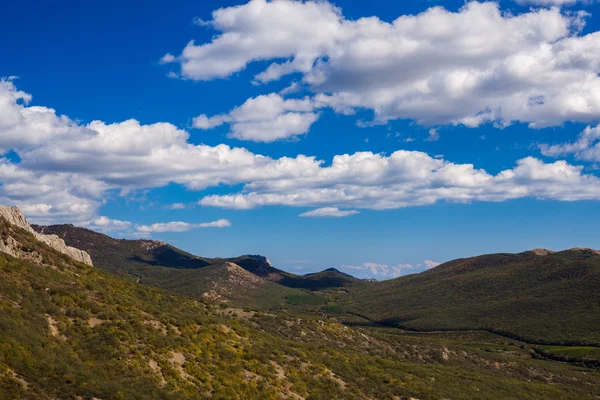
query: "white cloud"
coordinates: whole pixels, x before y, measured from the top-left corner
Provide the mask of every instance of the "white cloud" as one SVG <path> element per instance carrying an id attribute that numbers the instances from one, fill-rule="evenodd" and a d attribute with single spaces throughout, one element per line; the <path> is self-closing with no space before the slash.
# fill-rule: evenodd
<path id="1" fill-rule="evenodd" d="M 546 163 L 531 157 L 520 159 L 514 167 L 493 175 L 470 164 L 459 164 L 421 152 L 400 150 L 388 155 L 365 152 L 337 155 L 330 161 L 304 155 L 276 158 L 255 154 L 244 148 L 233 148 L 223 144 L 215 146 L 190 144 L 188 132 L 168 123 L 142 124 L 135 120 L 109 124 L 99 120 L 83 125 L 46 107 L 26 105 L 32 96 L 17 89 L 12 81 L 3 81 L 0 87 L 0 148 L 5 153 L 12 149 L 19 157 L 0 157 L 0 204 L 13 204 L 22 208 L 35 223 L 69 222 L 82 224 L 98 218 L 98 208 L 111 197 L 127 195 L 138 190 L 160 187 L 171 183 L 183 185 L 190 190 L 201 190 L 208 187 L 242 185 L 241 190 L 220 195 L 206 196 L 199 201 L 200 205 L 242 209 L 273 205 L 282 205 L 317 208 L 358 209 L 388 209 L 433 204 L 441 202 L 501 201 L 526 197 L 567 201 L 584 200 L 600 200 L 600 179 L 593 174 L 584 174 L 582 168 L 563 161 Z"/>
<path id="2" fill-rule="evenodd" d="M 356 210 L 341 210 L 336 207 L 324 207 L 313 210 L 299 214 L 300 217 L 344 217 L 358 214 L 360 212 Z"/>
<path id="3" fill-rule="evenodd" d="M 215 221 L 206 223 L 201 223 L 197 225 L 197 227 L 202 228 L 222 228 L 229 227 L 231 226 L 231 222 L 229 220 L 225 219 L 220 219 Z"/>
<path id="4" fill-rule="evenodd" d="M 101 216 L 90 221 L 80 224 L 92 230 L 104 232 L 109 232 L 130 230 L 132 226 L 131 222 L 114 219 L 111 219 L 105 216 Z"/>
<path id="5" fill-rule="evenodd" d="M 409 264 L 400 264 L 393 266 L 389 266 L 385 264 L 369 263 L 364 263 L 360 265 L 346 265 L 341 268 L 360 271 L 364 272 L 363 273 L 363 277 L 367 278 L 382 279 L 389 279 L 396 278 L 407 273 L 407 270 L 411 270 L 415 268 Z"/>
<path id="6" fill-rule="evenodd" d="M 400 150 L 388 156 L 366 152 L 336 156 L 330 166 L 320 167 L 294 179 L 258 180 L 245 184 L 245 190 L 234 194 L 206 196 L 200 201 L 201 205 L 227 208 L 244 209 L 273 205 L 335 207 L 374 209 L 389 209 L 434 204 L 440 201 L 460 202 L 485 201 L 501 201 L 529 197 L 569 201 L 588 199 L 600 199 L 600 178 L 582 173 L 582 167 L 570 165 L 564 161 L 546 164 L 532 156 L 519 160 L 514 168 L 502 171 L 494 176 L 469 164 L 457 164 L 419 152 Z"/>
<path id="7" fill-rule="evenodd" d="M 540 147 L 542 154 L 551 157 L 555 157 L 573 154 L 576 159 L 587 161 L 600 162 L 600 125 L 597 126 L 593 128 L 589 126 L 581 133 L 576 141 L 572 143 L 555 144 L 553 145 L 542 144 Z"/>
<path id="8" fill-rule="evenodd" d="M 175 203 L 170 205 L 167 207 L 173 210 L 179 210 L 187 208 L 185 203 Z"/>
<path id="9" fill-rule="evenodd" d="M 235 108 L 227 114 L 217 115 L 210 118 L 203 114 L 193 119 L 193 127 L 200 129 L 210 129 L 227 123 L 230 127 L 229 136 L 236 139 L 263 142 L 271 142 L 307 133 L 311 126 L 319 117 L 311 100 L 307 98 L 301 99 L 284 99 L 278 94 L 273 93 L 249 99 L 242 105 Z"/>
<path id="10" fill-rule="evenodd" d="M 167 53 L 161 58 L 160 62 L 164 64 L 173 62 L 177 59 L 171 54 Z"/>
<path id="11" fill-rule="evenodd" d="M 439 134 L 438 129 L 434 128 L 430 128 L 428 132 L 429 136 L 424 140 L 428 142 L 433 142 L 439 140 Z"/>
<path id="12" fill-rule="evenodd" d="M 425 267 L 428 269 L 434 268 L 440 265 L 441 265 L 441 263 L 430 260 L 425 260 L 424 263 Z"/>
<path id="13" fill-rule="evenodd" d="M 501 10 L 495 2 L 469 2 L 457 12 L 450 12 L 441 7 L 433 7 L 417 15 L 402 15 L 390 23 L 373 16 L 352 20 L 344 18 L 341 10 L 326 1 L 312 2 L 291 2 L 252 0 L 247 4 L 219 9 L 213 12 L 209 25 L 219 32 L 209 43 L 190 42 L 173 62 L 179 63 L 182 76 L 187 79 L 206 80 L 228 77 L 256 61 L 273 61 L 268 68 L 254 77 L 255 82 L 269 82 L 293 73 L 302 74 L 301 83 L 315 93 L 314 101 L 322 107 L 329 106 L 339 113 L 350 114 L 359 108 L 373 110 L 376 121 L 383 122 L 393 119 L 412 119 L 423 125 L 436 126 L 449 124 L 473 127 L 489 122 L 503 127 L 519 120 L 536 128 L 561 124 L 566 121 L 590 122 L 600 119 L 600 31 L 581 35 L 586 13 L 561 12 L 560 8 L 542 8 L 515 15 Z M 536 0 L 537 4 L 564 4 L 569 2 Z"/>
<path id="14" fill-rule="evenodd" d="M 140 233 L 153 233 L 176 232 L 185 232 L 199 228 L 223 228 L 231 226 L 231 222 L 226 219 L 220 219 L 220 220 L 209 222 L 196 224 L 179 221 L 176 221 L 164 223 L 155 223 L 151 225 L 136 225 L 136 231 Z"/>
<path id="15" fill-rule="evenodd" d="M 524 5 L 552 6 L 566 6 L 576 4 L 577 2 L 586 3 L 590 3 L 595 0 L 516 0 L 517 3 Z"/>
<path id="16" fill-rule="evenodd" d="M 380 280 L 385 279 L 393 279 L 405 275 L 420 272 L 423 268 L 430 269 L 440 265 L 440 263 L 430 260 L 426 260 L 422 263 L 415 266 L 410 264 L 402 264 L 392 265 L 373 263 L 365 263 L 358 265 L 346 265 L 341 268 L 357 271 L 361 271 L 361 277 L 366 278 L 372 278 Z"/>

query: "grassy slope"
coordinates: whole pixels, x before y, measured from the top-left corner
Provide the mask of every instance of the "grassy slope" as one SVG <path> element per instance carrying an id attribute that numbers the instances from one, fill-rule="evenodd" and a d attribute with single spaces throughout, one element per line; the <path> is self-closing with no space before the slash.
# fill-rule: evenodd
<path id="1" fill-rule="evenodd" d="M 278 269 L 270 265 L 265 257 L 254 255 L 248 255 L 232 258 L 206 258 L 196 256 L 164 243 L 148 240 L 134 240 L 116 239 L 90 230 L 69 225 L 33 226 L 36 230 L 49 234 L 57 234 L 69 245 L 89 252 L 96 266 L 114 274 L 139 278 L 143 283 L 197 297 L 215 289 L 221 297 L 239 305 L 263 309 L 278 308 L 297 303 L 297 299 L 306 304 L 318 304 L 322 302 L 318 296 L 301 290 L 316 291 L 331 288 L 361 285 L 366 283 L 349 275 L 330 270 L 305 276 L 296 275 Z M 227 271 L 212 266 L 224 264 L 231 261 L 264 280 L 260 288 L 251 285 L 246 288 L 240 285 L 232 287 L 228 284 Z M 218 288 L 214 286 L 212 282 L 219 282 Z M 290 304 L 289 297 L 294 299 Z"/>
<path id="2" fill-rule="evenodd" d="M 236 263 L 248 271 L 258 276 L 286 287 L 316 291 L 334 288 L 339 288 L 357 285 L 364 285 L 366 282 L 335 270 L 331 269 L 312 274 L 304 275 L 298 275 L 277 269 L 271 265 L 265 257 L 257 255 L 247 255 L 239 257 L 225 259 L 231 262 Z"/>
<path id="3" fill-rule="evenodd" d="M 415 329 L 490 329 L 517 335 L 532 341 L 559 343 L 600 343 L 600 256 L 591 251 L 578 251 L 567 251 L 541 256 L 529 252 L 518 254 L 496 254 L 452 261 L 429 271 L 367 286 L 352 293 L 351 302 L 346 305 L 346 310 L 354 311 L 371 319 Z"/>
<path id="4" fill-rule="evenodd" d="M 68 225 L 57 225 L 48 227 L 33 227 L 39 231 L 56 234 L 64 239 L 67 244 L 89 252 L 93 260 L 95 266 L 116 275 L 138 279 L 142 283 L 195 297 L 201 297 L 206 293 L 216 292 L 220 299 L 226 300 L 236 305 L 259 309 L 267 309 L 284 306 L 289 296 L 308 296 L 303 292 L 282 286 L 266 280 L 245 285 L 240 281 L 239 276 L 232 276 L 229 270 L 223 267 L 225 260 L 198 257 L 169 245 L 157 241 L 115 239 L 93 231 Z"/>
<path id="5" fill-rule="evenodd" d="M 205 398 L 272 399 L 299 396 L 309 399 L 358 398 L 511 399 L 593 399 L 600 387 L 598 374 L 562 364 L 529 359 L 526 354 L 498 354 L 434 339 L 405 336 L 384 331 L 349 328 L 332 321 L 309 315 L 275 316 L 227 310 L 113 276 L 95 268 L 76 263 L 35 241 L 32 236 L 0 221 L 1 237 L 13 236 L 33 258 L 43 258 L 42 264 L 29 262 L 0 253 L 0 399 L 28 398 L 33 399 L 96 397 L 104 399 L 188 399 Z"/>

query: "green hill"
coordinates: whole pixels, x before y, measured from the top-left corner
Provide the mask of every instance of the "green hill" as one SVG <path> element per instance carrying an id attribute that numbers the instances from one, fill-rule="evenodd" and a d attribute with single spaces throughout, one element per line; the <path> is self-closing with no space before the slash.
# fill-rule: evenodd
<path id="1" fill-rule="evenodd" d="M 315 314 L 266 314 L 215 305 L 208 299 L 199 301 L 113 275 L 91 266 L 79 263 L 35 240 L 32 234 L 9 224 L 0 217 L 0 248 L 11 250 L 15 257 L 0 252 L 0 399 L 226 399 L 410 399 L 473 399 L 547 399 L 595 399 L 600 387 L 600 375 L 593 370 L 530 358 L 533 350 L 491 335 L 447 338 L 417 337 L 375 328 L 352 328 Z"/>
<path id="2" fill-rule="evenodd" d="M 214 259 L 198 257 L 160 241 L 116 239 L 90 230 L 69 225 L 32 226 L 39 233 L 55 234 L 64 239 L 67 244 L 86 251 L 90 254 L 95 266 L 118 276 L 129 277 L 141 283 L 199 298 L 208 298 L 240 306 L 258 309 L 266 309 L 285 306 L 288 298 L 304 297 L 308 298 L 315 297 L 304 292 L 283 286 L 248 272 L 233 264 L 236 259 Z"/>
<path id="3" fill-rule="evenodd" d="M 575 249 L 554 253 L 539 250 L 517 254 L 494 254 L 452 261 L 425 272 L 377 283 L 354 290 L 351 297 L 345 299 L 347 310 L 384 324 L 420 330 L 484 329 L 526 339 L 531 342 L 545 342 L 549 344 L 574 343 L 600 345 L 600 253 L 587 249 Z"/>
<path id="4" fill-rule="evenodd" d="M 349 286 L 366 282 L 358 279 L 332 268 L 316 273 L 304 275 L 297 275 L 277 269 L 271 265 L 267 258 L 257 255 L 246 255 L 240 257 L 227 259 L 228 261 L 236 263 L 245 269 L 263 278 L 277 283 L 286 287 L 304 289 L 314 291 Z"/>
<path id="5" fill-rule="evenodd" d="M 362 282 L 346 274 L 328 271 L 308 276 L 300 276 L 280 270 L 272 266 L 266 257 L 258 255 L 248 255 L 232 258 L 209 258 L 199 257 L 160 241 L 116 239 L 84 228 L 67 225 L 39 226 L 32 227 L 40 233 L 55 234 L 64 239 L 68 245 L 87 251 L 91 256 L 95 265 L 104 270 L 118 275 L 134 277 L 142 283 L 193 296 L 207 296 L 247 307 L 260 308 L 280 307 L 290 303 L 295 304 L 319 304 L 323 301 L 316 296 L 297 289 L 314 291 L 335 287 L 340 287 Z M 247 278 L 247 284 L 243 284 L 241 273 L 234 268 L 224 268 L 233 263 L 251 273 L 243 275 Z M 236 276 L 229 275 L 236 271 Z"/>

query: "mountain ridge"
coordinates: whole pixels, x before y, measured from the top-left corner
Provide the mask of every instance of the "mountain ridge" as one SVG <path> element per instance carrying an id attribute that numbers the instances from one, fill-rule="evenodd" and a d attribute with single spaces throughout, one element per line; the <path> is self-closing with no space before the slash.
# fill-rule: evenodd
<path id="1" fill-rule="evenodd" d="M 530 251 L 514 254 L 500 253 L 453 260 L 421 273 L 375 283 L 350 293 L 351 301 L 345 310 L 363 315 L 372 321 L 415 330 L 447 330 L 480 329 L 514 335 L 533 342 L 600 345 L 600 288 L 600 255 L 593 249 L 576 249 L 538 255 Z"/>
<path id="2" fill-rule="evenodd" d="M 177 269 L 195 269 L 200 270 L 208 266 L 228 262 L 236 264 L 247 271 L 267 281 L 290 289 L 319 290 L 337 286 L 342 286 L 358 279 L 347 275 L 347 279 L 333 279 L 329 276 L 306 276 L 296 275 L 279 269 L 273 266 L 267 257 L 261 255 L 249 254 L 236 257 L 224 257 L 210 258 L 198 256 L 177 248 L 164 242 L 141 239 L 134 240 L 126 239 L 116 239 L 101 233 L 67 224 L 43 226 L 36 225 L 32 227 L 39 232 L 44 232 L 57 235 L 65 240 L 68 244 L 88 251 L 96 261 L 99 266 L 110 272 L 120 274 L 128 273 L 138 276 L 144 271 L 149 271 L 141 266 L 147 265 Z M 132 268 L 132 263 L 139 267 Z M 299 291 L 294 294 L 300 295 Z"/>
<path id="3" fill-rule="evenodd" d="M 66 245 L 65 241 L 56 235 L 50 234 L 49 235 L 40 233 L 35 231 L 19 208 L 15 206 L 11 207 L 3 205 L 0 205 L 0 216 L 11 224 L 20 228 L 34 235 L 36 239 L 44 243 L 58 251 L 80 262 L 82 262 L 88 265 L 92 265 L 92 260 L 88 253 L 78 248 Z M 10 243 L 3 242 L 2 248 L 4 252 L 15 252 Z"/>
<path id="4" fill-rule="evenodd" d="M 329 318 L 325 311 L 333 311 L 335 305 L 329 304 L 316 311 L 291 308 L 262 312 L 228 306 L 209 296 L 197 299 L 153 287 L 77 261 L 38 240 L 35 235 L 0 218 L 0 236 L 19 246 L 19 259 L 0 251 L 0 398 L 57 399 L 153 399 L 178 400 L 196 398 L 300 399 L 437 398 L 512 398 L 546 399 L 551 398 L 595 399 L 600 388 L 600 375 L 586 365 L 597 366 L 597 360 L 571 357 L 578 352 L 593 358 L 590 348 L 540 347 L 494 335 L 474 332 L 413 334 L 392 328 L 341 325 L 341 318 Z M 200 270 L 217 275 L 202 275 L 218 285 L 219 278 L 235 280 L 228 286 L 239 292 L 237 284 L 276 285 L 229 261 L 221 260 L 219 264 L 198 268 L 174 268 L 146 265 L 185 280 Z M 327 294 L 361 295 L 383 286 L 353 285 L 340 290 L 328 290 Z M 155 249 L 153 242 L 124 242 L 120 245 L 148 251 Z M 600 257 L 589 251 L 576 251 L 566 254 L 583 261 Z M 556 357 L 562 361 L 577 362 L 578 366 L 537 359 Z M 450 267 L 434 273 L 457 276 Z M 548 261 L 553 259 L 527 254 L 521 257 Z M 483 273 L 495 268 L 484 261 Z M 103 250 L 102 243 L 94 242 L 95 251 Z M 257 296 L 272 295 L 254 291 Z M 140 263 L 126 258 L 127 263 Z"/>

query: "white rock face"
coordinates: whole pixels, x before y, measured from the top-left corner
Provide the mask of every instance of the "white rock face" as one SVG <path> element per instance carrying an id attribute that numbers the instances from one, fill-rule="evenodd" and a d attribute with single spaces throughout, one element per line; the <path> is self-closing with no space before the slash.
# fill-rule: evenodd
<path id="1" fill-rule="evenodd" d="M 46 235 L 35 232 L 28 222 L 23 214 L 17 206 L 12 207 L 0 205 L 0 216 L 5 218 L 10 223 L 29 232 L 34 235 L 36 239 L 44 243 L 58 251 L 70 257 L 79 262 L 92 266 L 92 260 L 88 253 L 82 250 L 72 247 L 66 245 L 64 241 L 56 235 Z M 9 248 L 4 249 L 0 248 L 1 251 L 14 255 L 14 251 Z"/>

